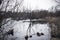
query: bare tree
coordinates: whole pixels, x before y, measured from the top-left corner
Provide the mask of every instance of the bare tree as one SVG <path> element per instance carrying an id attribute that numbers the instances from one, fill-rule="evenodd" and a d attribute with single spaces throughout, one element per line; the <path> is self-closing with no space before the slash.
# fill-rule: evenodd
<path id="1" fill-rule="evenodd" d="M 8 5 L 9 7 L 9 1 L 11 0 L 8 0 L 6 4 L 5 10 L 6 12 Z"/>
<path id="2" fill-rule="evenodd" d="M 11 9 L 14 10 L 17 8 L 17 11 L 18 9 L 21 5 L 24 0 L 21 0 L 19 4 L 17 0 L 16 1 L 15 6 Z M 19 7 L 16 6 L 20 5 L 19 6 Z"/>
<path id="3" fill-rule="evenodd" d="M 15 9 L 17 12 L 19 8 L 20 7 L 23 5 L 21 5 L 24 0 L 20 0 L 20 2 L 17 1 L 19 0 L 13 1 L 15 0 L 3 0 L 1 4 L 1 6 L 0 10 L 9 11 L 14 11 L 15 13 Z M 14 6 L 11 4 L 9 3 L 14 2 Z M 18 6 L 19 6 L 19 7 L 18 7 Z"/>
<path id="4" fill-rule="evenodd" d="M 60 0 L 55 0 L 56 3 L 58 3 L 56 7 L 55 8 L 56 12 L 60 7 Z"/>

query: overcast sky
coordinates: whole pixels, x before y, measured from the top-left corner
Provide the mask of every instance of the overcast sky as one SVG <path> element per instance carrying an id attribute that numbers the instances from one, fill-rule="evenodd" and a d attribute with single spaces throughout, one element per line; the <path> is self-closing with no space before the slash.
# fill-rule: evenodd
<path id="1" fill-rule="evenodd" d="M 49 10 L 53 5 L 53 7 L 56 6 L 56 2 L 55 4 L 54 0 L 23 0 L 22 4 L 20 5 L 22 6 L 16 6 L 19 8 L 17 9 L 23 11 L 23 9 L 28 10 L 26 9 L 31 10 L 42 10 L 40 9 Z M 11 0 L 10 1 L 9 5 L 13 5 L 14 7 L 16 0 L 13 1 Z M 20 1 L 22 0 L 17 0 L 18 3 L 22 2 Z M 8 5 L 8 9 L 12 8 L 13 7 L 9 7 Z M 6 2 L 3 4 L 6 5 Z"/>
<path id="2" fill-rule="evenodd" d="M 33 10 L 40 9 L 38 10 L 43 9 L 47 10 L 53 6 L 57 5 L 53 2 L 55 1 L 49 0 L 24 0 L 24 4 L 23 2 L 24 7 L 28 8 L 29 9 Z"/>

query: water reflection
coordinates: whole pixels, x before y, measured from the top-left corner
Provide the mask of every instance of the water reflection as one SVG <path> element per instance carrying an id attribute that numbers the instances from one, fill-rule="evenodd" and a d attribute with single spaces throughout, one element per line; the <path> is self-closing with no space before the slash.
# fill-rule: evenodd
<path id="1" fill-rule="evenodd" d="M 39 37 L 36 35 L 32 35 L 32 38 L 29 38 L 29 40 L 50 40 L 51 36 L 50 35 L 50 30 L 52 29 L 49 28 L 49 24 L 47 23 L 42 24 L 37 22 L 38 23 L 34 22 L 36 23 L 32 23 L 34 24 L 30 26 L 32 26 L 31 29 L 31 34 L 34 34 L 38 32 L 41 33 L 41 32 L 45 34 Z M 27 32 L 27 30 L 29 26 L 30 22 L 23 22 L 23 20 L 19 20 L 21 21 L 15 21 L 16 23 L 16 25 L 14 25 L 14 36 L 18 38 L 15 40 L 26 40 L 24 38 Z"/>

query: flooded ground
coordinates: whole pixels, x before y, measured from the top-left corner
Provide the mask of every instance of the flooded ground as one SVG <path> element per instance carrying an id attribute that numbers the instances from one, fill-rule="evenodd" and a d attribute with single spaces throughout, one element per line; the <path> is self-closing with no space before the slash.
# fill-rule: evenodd
<path id="1" fill-rule="evenodd" d="M 31 34 L 32 36 L 33 37 L 28 39 L 30 40 L 50 40 L 51 36 L 50 31 L 51 33 L 51 30 L 49 26 L 49 23 L 45 23 L 41 24 L 37 22 L 38 23 L 31 23 L 34 25 L 31 25 Z M 13 27 L 14 31 L 14 36 L 12 36 L 17 38 L 14 40 L 25 40 L 25 38 L 24 38 L 27 32 L 27 30 L 29 26 L 30 22 L 25 22 L 24 23 L 23 20 L 20 20 L 19 21 L 15 21 L 12 23 L 13 24 L 9 26 Z M 41 32 L 45 34 L 43 35 L 42 35 L 38 37 L 36 34 L 38 32 L 41 33 Z M 11 36 L 7 38 L 9 38 L 13 37 L 10 35 Z M 25 20 L 24 21 L 26 21 L 29 20 L 28 18 L 27 20 Z M 6 26 L 8 24 L 7 22 Z M 8 30 L 8 29 L 9 28 L 5 29 Z M 9 39 L 7 40 L 12 40 L 10 39 Z M 10 23 L 12 20 L 9 22 Z M 35 34 L 35 35 L 32 35 L 33 34 Z M 15 26 L 12 26 L 13 25 Z"/>
<path id="2" fill-rule="evenodd" d="M 50 38 L 50 31 L 49 24 L 48 23 L 42 24 L 36 23 L 38 24 L 33 24 L 31 28 L 31 34 L 37 33 L 37 32 L 41 33 L 41 32 L 45 34 L 39 37 L 37 35 L 33 35 L 31 39 L 30 37 L 29 40 L 50 40 L 51 36 Z M 26 36 L 27 29 L 29 26 L 30 22 L 17 21 L 16 23 L 18 24 L 14 25 L 14 36 L 18 38 L 15 40 L 24 40 L 25 34 Z"/>

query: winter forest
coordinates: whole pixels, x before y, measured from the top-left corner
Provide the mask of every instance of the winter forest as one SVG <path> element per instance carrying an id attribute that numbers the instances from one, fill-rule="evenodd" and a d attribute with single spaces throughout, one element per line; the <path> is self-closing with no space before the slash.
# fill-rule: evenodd
<path id="1" fill-rule="evenodd" d="M 60 40 L 60 0 L 0 0 L 0 40 Z"/>

